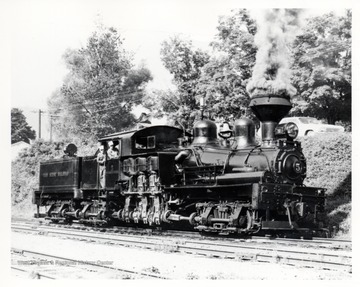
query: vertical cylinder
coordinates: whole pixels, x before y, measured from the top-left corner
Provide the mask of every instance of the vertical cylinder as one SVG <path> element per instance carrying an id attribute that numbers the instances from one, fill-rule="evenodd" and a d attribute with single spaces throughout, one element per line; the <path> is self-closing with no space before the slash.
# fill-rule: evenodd
<path id="1" fill-rule="evenodd" d="M 273 121 L 265 121 L 267 122 L 262 122 L 261 125 L 262 141 L 265 142 L 270 142 L 274 140 L 275 140 L 275 129 L 278 123 Z"/>
<path id="2" fill-rule="evenodd" d="M 235 122 L 234 127 L 234 137 L 236 141 L 237 147 L 238 148 L 242 148 L 255 145 L 255 126 L 252 120 L 244 118 L 245 119 L 240 119 Z"/>

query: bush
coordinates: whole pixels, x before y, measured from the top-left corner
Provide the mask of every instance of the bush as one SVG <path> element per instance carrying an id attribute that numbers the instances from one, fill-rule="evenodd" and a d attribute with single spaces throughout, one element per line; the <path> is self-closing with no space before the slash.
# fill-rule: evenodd
<path id="1" fill-rule="evenodd" d="M 335 134 L 330 134 L 319 135 L 312 137 L 305 137 L 301 140 L 304 154 L 307 161 L 307 177 L 303 183 L 308 186 L 321 187 L 326 188 L 327 200 L 326 206 L 327 218 L 327 225 L 331 227 L 336 226 L 340 234 L 350 234 L 351 230 L 349 222 L 351 217 L 351 154 L 352 150 L 351 137 L 351 133 Z"/>
<path id="2" fill-rule="evenodd" d="M 302 145 L 304 154 L 307 161 L 307 177 L 304 182 L 306 185 L 323 187 L 327 188 L 327 195 L 334 195 L 337 193 L 351 195 L 351 134 L 347 133 L 342 134 L 325 134 L 320 136 L 306 137 L 302 139 Z"/>

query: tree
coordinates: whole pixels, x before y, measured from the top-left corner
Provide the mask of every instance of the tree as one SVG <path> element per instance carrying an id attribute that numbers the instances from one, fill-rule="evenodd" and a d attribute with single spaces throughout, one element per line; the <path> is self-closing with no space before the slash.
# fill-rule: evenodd
<path id="1" fill-rule="evenodd" d="M 22 141 L 29 143 L 31 142 L 29 141 L 35 139 L 36 134 L 34 130 L 32 130 L 30 126 L 28 124 L 22 110 L 21 110 L 17 108 L 12 108 L 11 111 L 11 142 L 12 144 L 17 142 Z"/>
<path id="2" fill-rule="evenodd" d="M 247 83 L 251 76 L 252 68 L 255 62 L 256 48 L 254 44 L 254 36 L 257 30 L 255 21 L 250 16 L 246 9 L 242 9 L 235 12 L 230 16 L 220 18 L 217 30 L 216 40 L 210 44 L 213 48 L 214 54 L 208 63 L 203 68 L 197 91 L 199 95 L 205 97 L 207 101 L 207 108 L 214 117 L 228 119 L 233 117 L 238 118 L 242 116 L 249 116 L 250 112 L 248 108 L 249 98 L 246 88 Z"/>
<path id="3" fill-rule="evenodd" d="M 331 13 L 321 16 L 308 19 L 307 25 L 295 41 L 293 49 L 294 55 L 294 63 L 293 67 L 294 73 L 293 81 L 298 91 L 299 95 L 292 113 L 294 115 L 307 115 L 327 119 L 328 123 L 334 124 L 337 121 L 351 121 L 351 21 L 352 15 L 351 11 L 347 11 L 346 15 L 339 17 Z"/>
<path id="4" fill-rule="evenodd" d="M 176 36 L 162 43 L 160 52 L 162 60 L 165 66 L 173 76 L 173 81 L 177 88 L 177 92 L 166 92 L 159 95 L 160 106 L 162 106 L 163 113 L 165 113 L 169 118 L 181 123 L 186 128 L 191 127 L 195 119 L 197 114 L 196 110 L 198 107 L 196 100 L 196 89 L 201 73 L 201 68 L 209 61 L 209 55 L 205 52 L 194 48 L 192 42 L 181 39 Z"/>
<path id="5" fill-rule="evenodd" d="M 184 99 L 181 93 L 177 90 L 159 90 L 155 89 L 148 92 L 142 103 L 144 107 L 150 110 L 151 116 L 157 118 L 166 118 L 170 125 L 181 126 L 179 127 L 190 129 L 194 121 L 199 113 L 198 108 L 195 102 L 190 106 L 184 103 Z"/>
<path id="6" fill-rule="evenodd" d="M 131 112 L 133 106 L 140 102 L 143 96 L 146 83 L 152 79 L 150 71 L 144 67 L 134 68 L 131 55 L 123 47 L 123 41 L 115 28 L 107 28 L 100 26 L 89 38 L 86 46 L 77 50 L 67 50 L 63 56 L 69 72 L 62 87 L 53 93 L 49 101 L 49 106 L 52 113 L 58 115 L 54 120 L 54 129 L 59 139 L 70 138 L 74 136 L 84 138 L 94 138 L 126 128 L 134 124 L 135 120 Z"/>

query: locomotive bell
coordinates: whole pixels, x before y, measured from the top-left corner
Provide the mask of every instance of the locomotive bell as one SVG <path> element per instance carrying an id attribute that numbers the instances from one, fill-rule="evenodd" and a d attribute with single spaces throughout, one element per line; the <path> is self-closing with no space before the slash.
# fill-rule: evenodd
<path id="1" fill-rule="evenodd" d="M 255 125 L 254 123 L 251 119 L 245 118 L 236 121 L 234 125 L 234 136 L 237 146 L 237 148 L 242 148 L 255 145 Z"/>
<path id="2" fill-rule="evenodd" d="M 194 145 L 215 144 L 217 141 L 217 127 L 215 123 L 209 120 L 200 120 L 195 123 L 194 128 L 194 139 L 192 143 Z"/>

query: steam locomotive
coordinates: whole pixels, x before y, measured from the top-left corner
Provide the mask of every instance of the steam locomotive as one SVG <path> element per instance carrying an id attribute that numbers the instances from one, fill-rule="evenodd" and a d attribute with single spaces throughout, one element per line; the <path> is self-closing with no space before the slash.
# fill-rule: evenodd
<path id="1" fill-rule="evenodd" d="M 297 132 L 296 127 L 290 124 L 278 125 L 279 121 L 290 111 L 291 105 L 289 98 L 282 95 L 261 95 L 251 99 L 250 106 L 261 123 L 262 136 L 260 144 L 255 142 L 255 125 L 251 119 L 240 119 L 235 122 L 233 128 L 223 140 L 219 140 L 216 124 L 209 120 L 201 120 L 195 123 L 192 136 L 177 127 L 165 126 L 151 126 L 136 130 L 112 134 L 99 139 L 99 143 L 105 146 L 110 141 L 119 146 L 119 158 L 106 160 L 105 186 L 100 187 L 99 167 L 95 156 L 78 157 L 74 155 L 76 150 L 72 147 L 72 157 L 47 161 L 40 164 L 39 189 L 34 191 L 33 203 L 37 205 L 36 217 L 43 217 L 56 222 L 61 220 L 70 222 L 74 220 L 85 223 L 106 224 L 110 223 L 146 226 L 186 226 L 202 232 L 221 234 L 292 233 L 306 232 L 310 234 L 323 226 L 321 220 L 325 202 L 325 189 L 305 186 L 303 182 L 306 176 L 306 160 L 303 154 L 300 142 L 294 140 Z M 40 214 L 40 208 L 46 210 Z"/>

